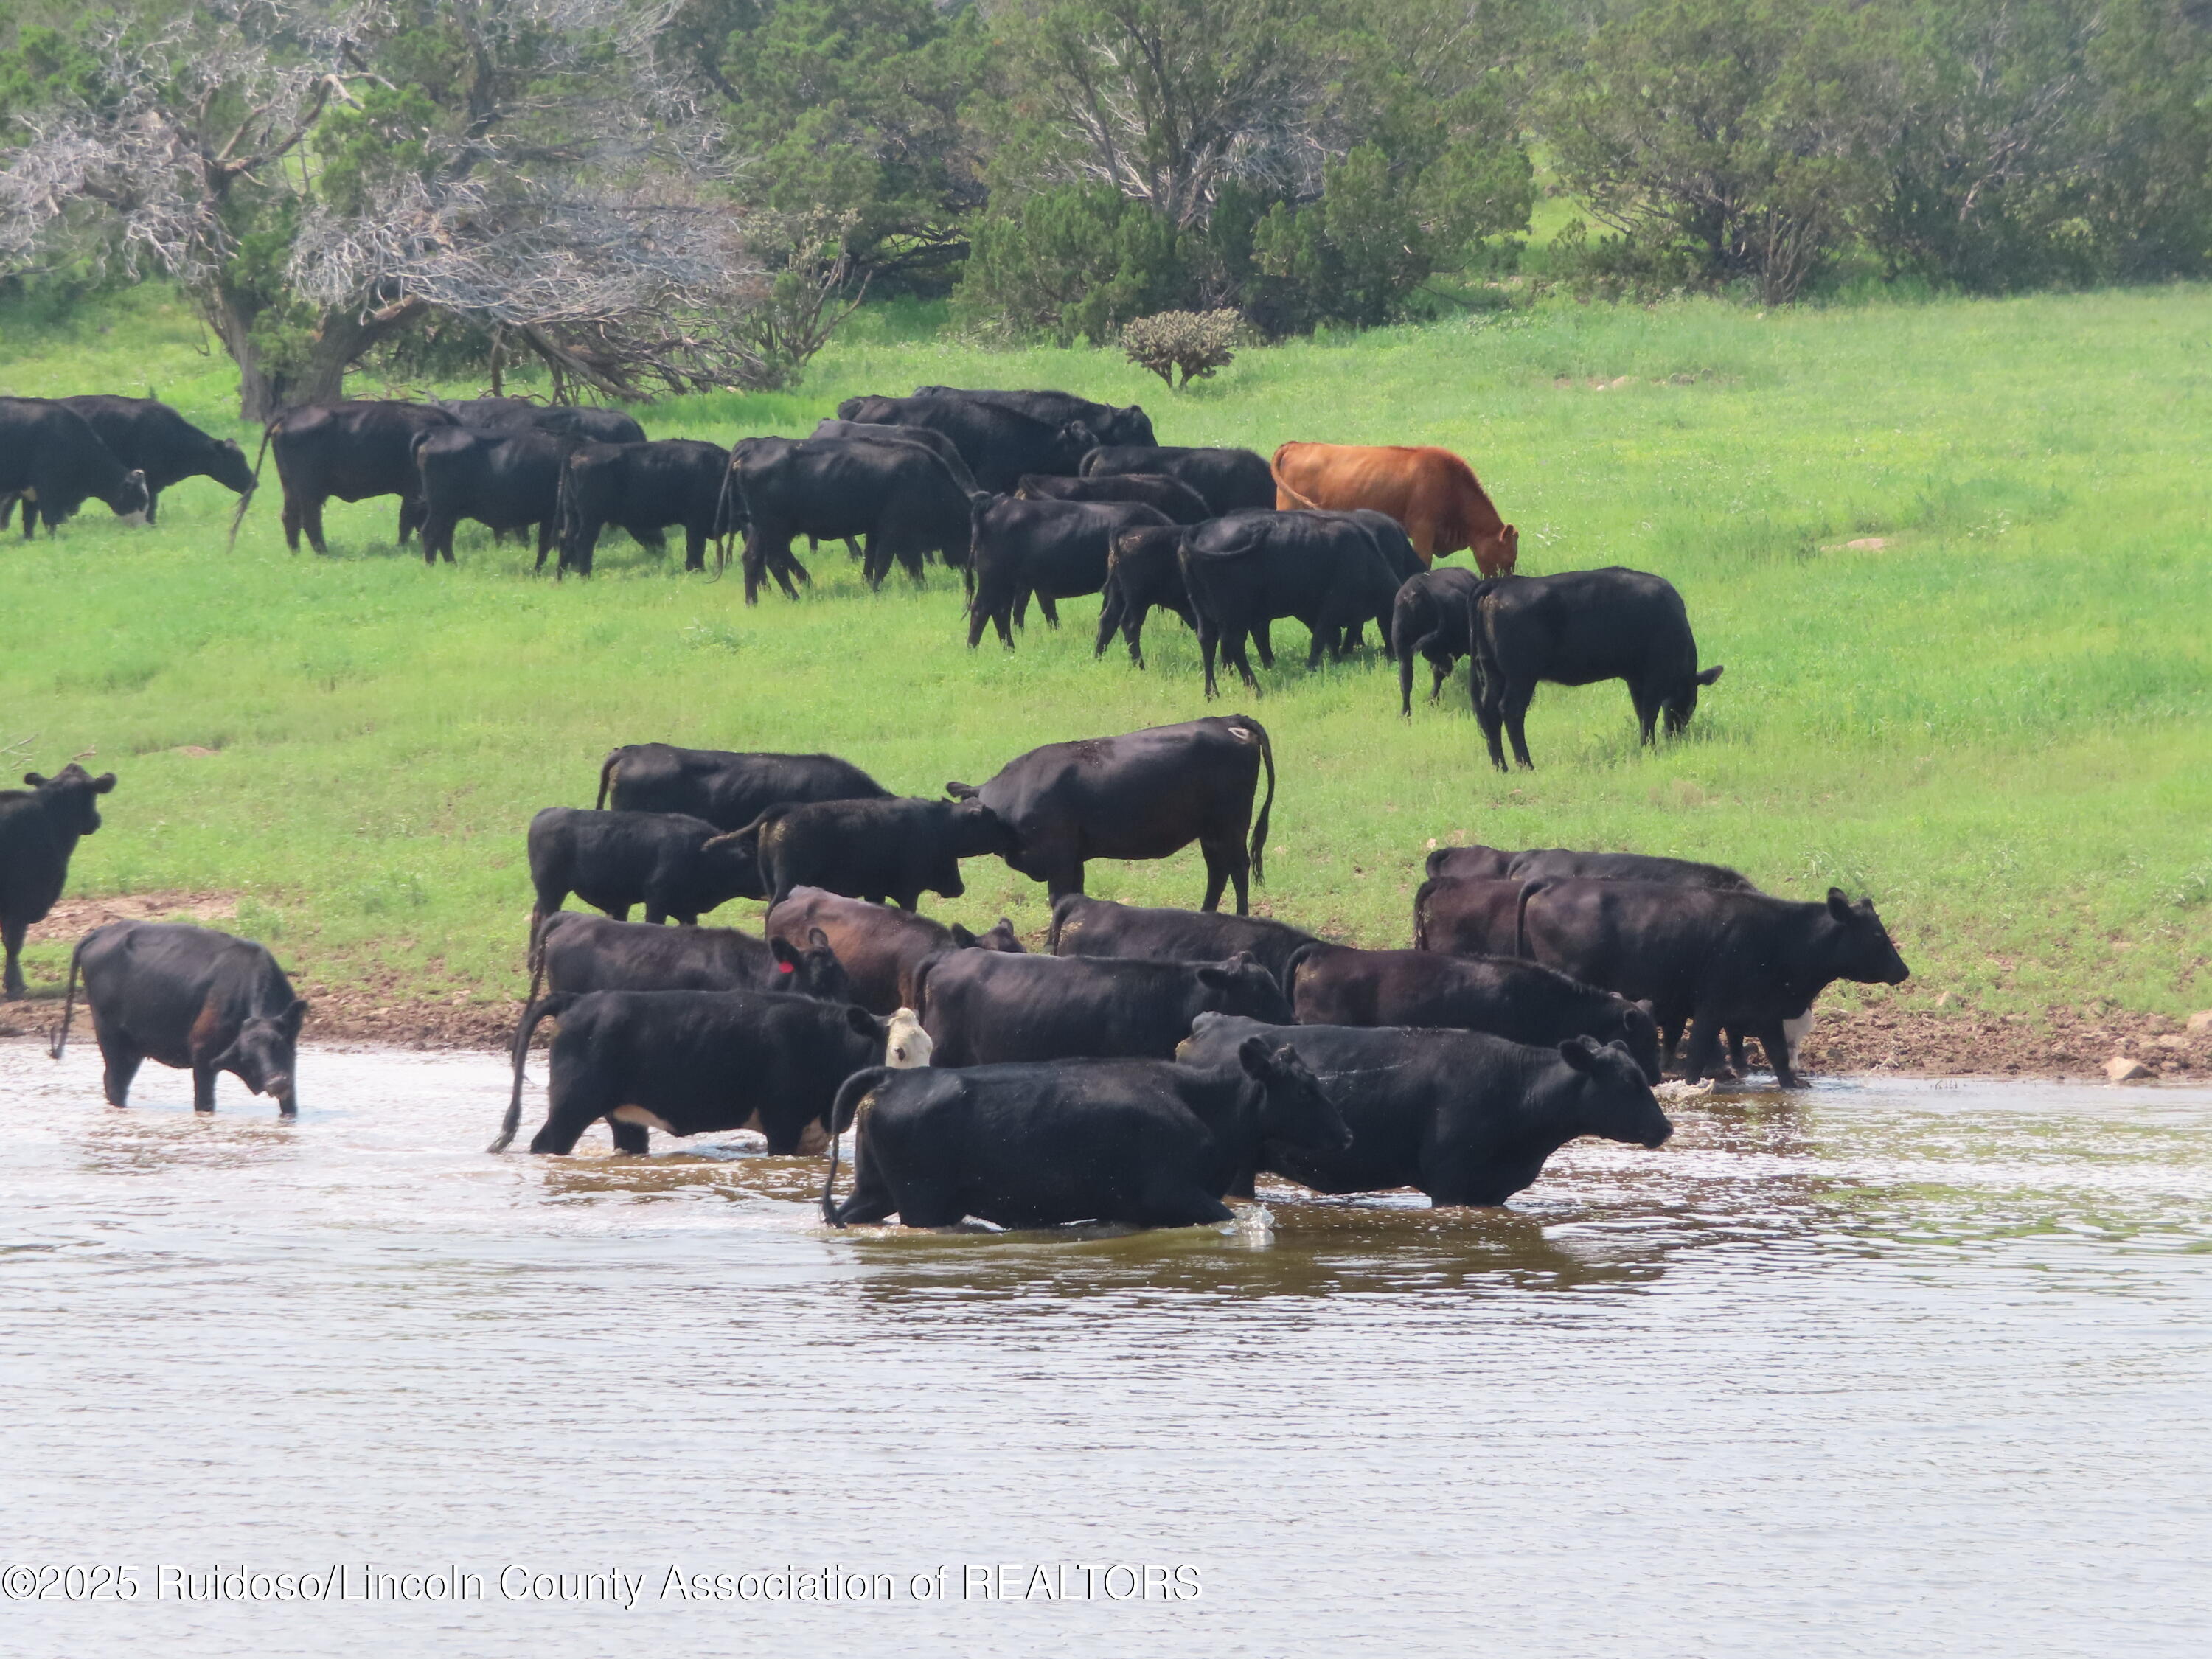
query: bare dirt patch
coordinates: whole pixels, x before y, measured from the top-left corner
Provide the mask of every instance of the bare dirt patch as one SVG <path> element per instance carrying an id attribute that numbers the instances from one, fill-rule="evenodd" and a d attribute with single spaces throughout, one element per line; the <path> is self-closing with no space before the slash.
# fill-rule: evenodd
<path id="1" fill-rule="evenodd" d="M 66 898 L 58 901 L 46 918 L 29 929 L 29 939 L 42 943 L 72 942 L 94 928 L 116 921 L 219 921 L 235 918 L 239 894 L 218 891 L 164 891 L 93 898 Z"/>

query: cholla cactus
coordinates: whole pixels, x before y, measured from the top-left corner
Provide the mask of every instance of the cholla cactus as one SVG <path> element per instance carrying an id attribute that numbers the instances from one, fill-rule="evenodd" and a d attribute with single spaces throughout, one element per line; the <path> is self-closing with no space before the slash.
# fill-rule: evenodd
<path id="1" fill-rule="evenodd" d="M 1134 320 L 1124 326 L 1123 342 L 1128 359 L 1160 376 L 1171 390 L 1178 389 L 1172 374 L 1180 369 L 1183 387 L 1194 378 L 1210 377 L 1217 369 L 1233 361 L 1232 344 L 1243 323 L 1239 313 L 1231 308 L 1201 313 L 1182 311 L 1167 312 Z"/>

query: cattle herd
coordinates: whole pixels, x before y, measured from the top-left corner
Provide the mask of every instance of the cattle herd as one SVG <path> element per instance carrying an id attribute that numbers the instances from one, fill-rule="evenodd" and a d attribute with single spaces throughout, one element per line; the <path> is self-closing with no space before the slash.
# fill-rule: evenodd
<path id="1" fill-rule="evenodd" d="M 590 574 L 599 539 L 611 527 L 656 549 L 680 526 L 690 570 L 738 539 L 746 603 L 770 580 L 792 598 L 811 579 L 793 544 L 843 541 L 878 588 L 896 563 L 920 582 L 931 556 L 963 572 L 970 648 L 990 630 L 1010 649 L 1031 605 L 1056 629 L 1060 600 L 1101 594 L 1095 655 L 1119 634 L 1139 668 L 1145 623 L 1155 608 L 1174 612 L 1195 633 L 1208 699 L 1224 664 L 1257 691 L 1247 647 L 1273 667 L 1272 623 L 1291 617 L 1310 630 L 1309 670 L 1359 645 L 1370 621 L 1399 666 L 1401 711 L 1409 714 L 1415 658 L 1432 665 L 1431 702 L 1457 661 L 1468 659 L 1470 701 L 1495 766 L 1529 765 L 1523 722 L 1538 684 L 1626 682 L 1645 744 L 1684 727 L 1720 666 L 1701 667 L 1682 598 L 1662 577 L 1617 568 L 1517 577 L 1517 539 L 1465 460 L 1442 448 L 1290 442 L 1267 459 L 1246 449 L 1159 447 L 1146 413 L 1053 391 L 998 392 L 927 386 L 906 397 L 850 398 L 805 438 L 649 439 L 627 413 L 498 397 L 438 403 L 356 401 L 289 409 L 268 424 L 254 464 L 157 401 L 109 396 L 0 399 L 0 526 L 20 503 L 26 536 L 57 526 L 91 498 L 152 520 L 162 488 L 204 474 L 239 492 L 242 522 L 264 460 L 274 456 L 287 545 L 325 551 L 324 504 L 397 495 L 398 541 L 420 532 L 426 562 L 451 561 L 459 521 L 536 536 L 538 568 L 557 546 L 556 573 Z M 1432 567 L 1438 556 L 1470 550 L 1476 570 Z"/>

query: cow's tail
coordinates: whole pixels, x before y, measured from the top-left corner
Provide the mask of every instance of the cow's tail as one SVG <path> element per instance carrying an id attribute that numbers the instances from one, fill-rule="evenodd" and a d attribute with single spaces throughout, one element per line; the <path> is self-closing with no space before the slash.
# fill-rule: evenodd
<path id="1" fill-rule="evenodd" d="M 274 430 L 283 418 L 281 415 L 265 423 L 253 471 L 253 483 L 241 495 L 234 511 L 227 544 L 227 551 L 234 551 L 235 542 L 246 512 L 258 490 L 262 467 Z"/>
<path id="2" fill-rule="evenodd" d="M 1550 884 L 1541 878 L 1523 884 L 1516 901 L 1515 941 L 1515 956 L 1522 959 L 1534 960 L 1529 943 L 1527 921 L 1528 908 L 1532 900 Z"/>
<path id="3" fill-rule="evenodd" d="M 833 1193 L 839 1167 L 840 1139 L 844 1124 L 849 1121 L 854 1127 L 854 1167 L 857 1177 L 860 1164 L 863 1104 L 869 1092 L 893 1075 L 891 1068 L 876 1066 L 854 1074 L 842 1085 L 832 1103 L 830 1117 L 830 1156 L 821 1200 L 821 1210 L 825 1224 L 840 1227 Z"/>
<path id="4" fill-rule="evenodd" d="M 562 459 L 557 488 L 555 514 L 556 555 L 556 580 L 561 580 L 569 564 L 579 537 L 581 513 L 574 483 L 575 451 Z"/>
<path id="5" fill-rule="evenodd" d="M 594 810 L 605 810 L 617 768 L 627 752 L 627 746 L 611 750 L 603 762 L 599 775 L 598 793 Z"/>
<path id="6" fill-rule="evenodd" d="M 1510 578 L 1483 578 L 1468 594 L 1463 606 L 1467 627 L 1467 652 L 1469 666 L 1470 703 L 1479 708 L 1492 665 L 1486 662 L 1486 641 L 1480 617 L 1480 607 L 1490 592 Z"/>
<path id="7" fill-rule="evenodd" d="M 1416 645 L 1423 631 L 1425 591 L 1410 580 L 1400 587 L 1393 605 L 1390 647 L 1396 660 L 1401 702 L 1401 715 L 1409 719 Z"/>
<path id="8" fill-rule="evenodd" d="M 718 578 L 726 568 L 732 525 L 728 511 L 731 495 L 738 465 L 733 446 L 732 452 L 723 474 L 714 525 L 716 538 L 716 563 Z"/>
<path id="9" fill-rule="evenodd" d="M 1437 884 L 1434 878 L 1424 881 L 1417 890 L 1414 898 L 1414 924 L 1413 936 L 1413 948 L 1425 951 L 1431 948 L 1429 939 L 1430 906 Z"/>
<path id="10" fill-rule="evenodd" d="M 72 952 L 63 1017 L 50 1043 L 50 1059 L 58 1061 L 64 1051 L 72 1018 L 75 998 L 79 975 L 81 954 L 87 940 L 80 940 Z"/>
<path id="11" fill-rule="evenodd" d="M 902 972 L 899 985 L 900 1000 L 903 1006 L 913 1010 L 918 1021 L 924 1018 L 927 982 L 933 969 L 939 959 L 949 953 L 945 948 L 940 947 L 926 955 L 911 968 Z"/>
<path id="12" fill-rule="evenodd" d="M 525 1062 L 532 1037 L 538 1024 L 548 1018 L 558 1018 L 575 1000 L 578 993 L 557 992 L 539 999 L 535 994 L 537 981 L 533 980 L 533 995 L 518 1022 L 513 1046 L 513 1085 L 510 1100 L 500 1133 L 486 1149 L 494 1154 L 503 1151 L 513 1140 L 519 1127 Z"/>
<path id="13" fill-rule="evenodd" d="M 1285 962 L 1280 985 L 1285 996 L 1295 1009 L 1295 987 L 1299 972 L 1308 959 L 1327 946 L 1327 941 L 1310 940 L 1296 948 Z"/>
<path id="14" fill-rule="evenodd" d="M 1312 510 L 1324 510 L 1321 505 L 1289 483 L 1279 469 L 1282 455 L 1290 445 L 1279 446 L 1268 463 L 1271 477 L 1280 492 L 1289 496 L 1302 507 Z"/>
<path id="15" fill-rule="evenodd" d="M 1254 824 L 1249 849 L 1250 863 L 1255 881 L 1264 884 L 1264 849 L 1268 832 L 1273 802 L 1276 787 L 1276 773 L 1270 739 L 1262 725 L 1245 714 L 1233 716 L 1233 723 L 1247 727 L 1256 737 L 1267 775 L 1267 792 Z"/>

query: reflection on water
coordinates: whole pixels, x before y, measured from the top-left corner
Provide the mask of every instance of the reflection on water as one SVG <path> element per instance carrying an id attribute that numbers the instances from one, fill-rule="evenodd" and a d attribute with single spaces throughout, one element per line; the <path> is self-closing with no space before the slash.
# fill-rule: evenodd
<path id="1" fill-rule="evenodd" d="M 30 1042 L 0 1044 L 0 1358 L 15 1434 L 0 1490 L 7 1561 L 459 1569 L 486 1576 L 482 1603 L 0 1605 L 0 1648 L 176 1653 L 596 1653 L 617 1639 L 677 1650 L 1036 1652 L 1464 1653 L 1472 1632 L 1592 1654 L 1771 1654 L 1784 1644 L 1886 1653 L 2186 1653 L 2212 1614 L 2212 1461 L 2202 1419 L 2212 1379 L 2212 1094 L 1897 1082 L 1696 1101 L 1663 1151 L 1577 1144 L 1507 1211 L 1432 1211 L 1415 1194 L 1331 1200 L 1262 1184 L 1273 1231 L 830 1235 L 816 1223 L 821 1161 L 766 1158 L 749 1136 L 619 1159 L 598 1132 L 574 1159 L 481 1153 L 504 1100 L 497 1059 L 316 1050 L 305 1058 L 296 1124 L 224 1080 L 215 1116 L 191 1113 L 187 1078 L 149 1067 L 127 1112 L 105 1107 L 89 1048 L 55 1066 Z M 966 1565 L 1188 1564 L 1198 1599 L 961 1599 Z M 666 1571 L 735 1574 L 830 1561 L 899 1577 L 896 1605 L 697 1602 L 662 1594 Z M 514 1563 L 536 1573 L 648 1573 L 635 1607 L 505 1598 L 495 1575 Z M 940 1565 L 952 1574 L 945 1606 L 903 1593 Z"/>

